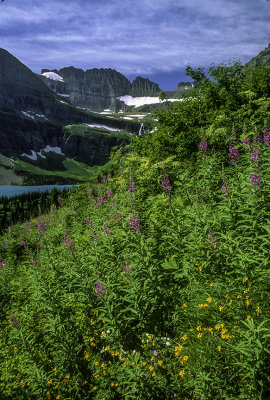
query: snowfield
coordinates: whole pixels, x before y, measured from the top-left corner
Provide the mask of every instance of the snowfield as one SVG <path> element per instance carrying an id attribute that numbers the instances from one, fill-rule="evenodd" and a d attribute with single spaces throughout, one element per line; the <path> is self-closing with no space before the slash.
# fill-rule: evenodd
<path id="1" fill-rule="evenodd" d="M 45 72 L 41 75 L 44 76 L 45 76 L 45 77 L 56 81 L 60 81 L 64 82 L 63 78 L 61 76 L 54 72 Z"/>
<path id="2" fill-rule="evenodd" d="M 162 103 L 166 101 L 174 102 L 177 101 L 181 101 L 184 99 L 167 99 L 162 101 L 158 98 L 160 97 L 135 97 L 135 98 L 129 95 L 125 95 L 127 96 L 123 96 L 117 97 L 118 100 L 123 101 L 126 105 L 131 106 L 139 107 L 146 104 L 155 104 Z"/>
<path id="3" fill-rule="evenodd" d="M 100 128 L 105 129 L 111 131 L 121 131 L 121 129 L 119 129 L 105 125 L 97 124 L 89 124 L 85 123 L 82 125 L 86 125 L 90 127 Z"/>

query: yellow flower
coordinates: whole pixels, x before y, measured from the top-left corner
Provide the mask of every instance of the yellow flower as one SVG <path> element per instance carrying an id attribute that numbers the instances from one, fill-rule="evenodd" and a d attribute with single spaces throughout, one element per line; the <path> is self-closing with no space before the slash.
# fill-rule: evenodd
<path id="1" fill-rule="evenodd" d="M 256 310 L 258 317 L 260 314 L 260 309 L 259 306 Z"/>
<path id="2" fill-rule="evenodd" d="M 156 363 L 160 366 L 163 364 L 163 361 L 160 360 Z"/>
<path id="3" fill-rule="evenodd" d="M 191 327 L 190 332 L 193 332 L 193 329 Z"/>
<path id="4" fill-rule="evenodd" d="M 96 390 L 96 386 L 95 387 L 94 385 L 93 390 Z"/>
<path id="5" fill-rule="evenodd" d="M 212 297 L 208 297 L 206 301 L 209 303 L 211 303 L 212 299 Z"/>
<path id="6" fill-rule="evenodd" d="M 219 308 L 218 308 L 220 312 L 224 310 L 224 307 L 223 306 L 219 306 Z"/>
<path id="7" fill-rule="evenodd" d="M 91 318 L 90 325 L 94 325 L 95 323 L 96 322 L 92 319 Z"/>
<path id="8" fill-rule="evenodd" d="M 231 300 L 230 298 L 229 305 L 231 305 L 233 301 L 232 298 Z"/>
<path id="9" fill-rule="evenodd" d="M 153 371 L 152 377 L 155 377 L 156 375 L 155 371 L 154 373 Z"/>
<path id="10" fill-rule="evenodd" d="M 187 361 L 189 357 L 190 356 L 185 355 L 183 358 L 183 361 Z"/>
<path id="11" fill-rule="evenodd" d="M 179 376 L 183 377 L 185 375 L 185 371 L 183 370 L 182 370 L 179 372 Z"/>
<path id="12" fill-rule="evenodd" d="M 201 326 L 197 326 L 196 330 L 199 331 L 201 331 Z"/>
<path id="13" fill-rule="evenodd" d="M 215 329 L 218 330 L 220 329 L 220 325 L 216 325 Z"/>
<path id="14" fill-rule="evenodd" d="M 228 294 L 226 294 L 225 297 L 226 298 L 230 295 Z"/>
<path id="15" fill-rule="evenodd" d="M 111 387 L 112 387 L 116 384 L 113 383 L 111 383 Z"/>
<path id="16" fill-rule="evenodd" d="M 47 383 L 47 385 L 51 385 L 53 381 L 52 380 L 51 378 Z"/>
<path id="17" fill-rule="evenodd" d="M 248 277 L 245 277 L 244 280 L 245 283 L 248 279 Z"/>
<path id="18" fill-rule="evenodd" d="M 108 350 L 106 351 L 110 350 L 110 346 L 106 346 L 105 350 Z"/>
<path id="19" fill-rule="evenodd" d="M 184 308 L 188 307 L 187 303 L 183 303 L 182 308 Z"/>
<path id="20" fill-rule="evenodd" d="M 213 287 L 213 283 L 210 283 L 209 286 L 212 287 Z"/>
<path id="21" fill-rule="evenodd" d="M 202 304 L 198 304 L 199 309 L 200 308 L 203 308 L 205 306 Z"/>
<path id="22" fill-rule="evenodd" d="M 154 370 L 154 368 L 155 367 L 151 366 L 149 368 L 150 371 Z"/>
<path id="23" fill-rule="evenodd" d="M 186 334 L 180 338 L 185 341 L 185 340 L 189 339 L 188 338 Z"/>
<path id="24" fill-rule="evenodd" d="M 181 351 L 183 347 L 180 345 L 175 347 L 175 352 L 180 351 Z"/>
<path id="25" fill-rule="evenodd" d="M 121 353 L 117 350 L 116 352 L 115 350 L 115 356 L 119 356 L 120 354 Z"/>
<path id="26" fill-rule="evenodd" d="M 221 346 L 217 346 L 217 350 L 220 351 L 221 351 Z"/>
<path id="27" fill-rule="evenodd" d="M 246 319 L 247 320 L 248 320 L 252 318 L 249 314 Z"/>
<path id="28" fill-rule="evenodd" d="M 202 333 L 198 333 L 197 337 L 200 338 L 202 337 Z"/>
<path id="29" fill-rule="evenodd" d="M 60 399 L 60 395 L 59 394 L 56 398 L 56 400 L 59 400 Z"/>
<path id="30" fill-rule="evenodd" d="M 241 295 L 237 295 L 237 299 L 241 299 L 242 296 Z"/>
<path id="31" fill-rule="evenodd" d="M 87 360 L 89 358 L 89 354 L 85 351 L 84 356 L 85 359 Z"/>
<path id="32" fill-rule="evenodd" d="M 246 301 L 246 305 L 248 306 L 252 303 L 251 302 L 248 298 Z"/>
<path id="33" fill-rule="evenodd" d="M 95 366 L 98 366 L 99 364 L 99 362 L 95 362 Z"/>

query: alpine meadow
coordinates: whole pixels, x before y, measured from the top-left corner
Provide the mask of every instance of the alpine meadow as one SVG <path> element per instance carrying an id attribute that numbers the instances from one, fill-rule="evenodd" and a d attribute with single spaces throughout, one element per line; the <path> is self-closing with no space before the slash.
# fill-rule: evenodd
<path id="1" fill-rule="evenodd" d="M 140 136 L 130 135 L 128 144 L 112 151 L 109 162 L 99 168 L 94 181 L 82 183 L 61 199 L 61 192 L 49 212 L 10 226 L 1 233 L 0 250 L 0 368 L 0 398 L 4 400 L 89 400 L 133 399 L 144 400 L 267 400 L 270 394 L 270 270 L 269 266 L 270 230 L 270 67 L 262 64 L 254 65 L 234 61 L 226 64 L 210 65 L 208 69 L 187 67 L 185 72 L 195 83 L 179 102 L 164 102 L 160 110 L 152 110 L 151 119 L 156 120 L 156 129 L 147 130 Z M 166 99 L 164 91 L 159 97 Z"/>

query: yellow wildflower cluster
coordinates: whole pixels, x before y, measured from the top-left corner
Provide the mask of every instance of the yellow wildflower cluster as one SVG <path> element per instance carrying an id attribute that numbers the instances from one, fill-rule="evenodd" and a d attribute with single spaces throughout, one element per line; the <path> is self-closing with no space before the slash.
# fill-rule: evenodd
<path id="1" fill-rule="evenodd" d="M 203 308 L 208 307 L 208 304 L 206 303 L 202 304 L 198 304 L 199 309 L 200 308 Z"/>

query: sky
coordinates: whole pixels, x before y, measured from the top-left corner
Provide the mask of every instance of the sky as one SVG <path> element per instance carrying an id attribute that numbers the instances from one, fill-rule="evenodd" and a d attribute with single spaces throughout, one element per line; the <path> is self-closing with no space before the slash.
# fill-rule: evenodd
<path id="1" fill-rule="evenodd" d="M 185 68 L 188 64 L 194 67 L 207 67 L 212 63 L 217 64 L 235 59 L 245 63 L 267 47 L 270 41 L 270 0 L 43 0 L 6 0 L 0 4 L 0 46 L 10 52 L 34 72 L 40 73 L 42 68 L 55 69 L 72 66 L 85 70 L 93 68 L 114 68 L 132 81 L 137 75 L 147 78 L 159 84 L 161 90 L 174 90 L 179 82 L 191 80 L 185 74 Z"/>

